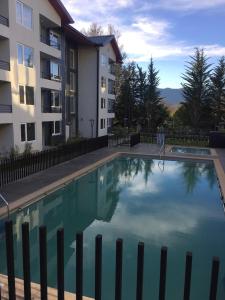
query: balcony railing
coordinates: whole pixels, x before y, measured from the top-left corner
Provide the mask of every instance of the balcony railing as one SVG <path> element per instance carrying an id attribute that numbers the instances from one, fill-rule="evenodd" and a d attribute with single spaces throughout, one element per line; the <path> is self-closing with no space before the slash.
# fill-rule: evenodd
<path id="1" fill-rule="evenodd" d="M 8 27 L 9 26 L 9 22 L 8 18 L 4 17 L 5 16 L 0 15 L 0 24 L 1 24 Z"/>
<path id="2" fill-rule="evenodd" d="M 55 75 L 50 73 L 44 72 L 42 72 L 42 78 L 45 79 L 56 81 L 61 81 L 61 76 L 59 75 Z"/>
<path id="3" fill-rule="evenodd" d="M 60 106 L 54 106 L 46 107 L 48 106 L 43 106 L 42 111 L 42 113 L 61 113 L 62 111 L 62 107 Z"/>
<path id="4" fill-rule="evenodd" d="M 12 105 L 2 104 L 0 104 L 0 113 L 12 113 Z"/>
<path id="5" fill-rule="evenodd" d="M 10 63 L 2 60 L 0 60 L 0 69 L 1 69 L 5 70 L 10 71 Z"/>
<path id="6" fill-rule="evenodd" d="M 61 46 L 59 41 L 57 42 L 51 39 L 49 36 L 41 35 L 40 38 L 41 42 L 48 45 L 49 46 L 59 50 L 61 49 Z"/>

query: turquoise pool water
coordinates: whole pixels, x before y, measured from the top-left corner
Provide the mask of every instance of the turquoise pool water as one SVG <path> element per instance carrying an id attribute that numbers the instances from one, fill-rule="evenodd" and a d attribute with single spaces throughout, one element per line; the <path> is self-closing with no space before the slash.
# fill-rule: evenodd
<path id="1" fill-rule="evenodd" d="M 211 155 L 211 153 L 210 149 L 204 148 L 198 148 L 184 147 L 174 146 L 173 148 L 172 146 L 171 152 L 185 154 L 203 155 Z"/>
<path id="2" fill-rule="evenodd" d="M 84 231 L 84 291 L 86 296 L 94 296 L 94 241 L 96 234 L 103 234 L 103 300 L 114 300 L 115 240 L 119 237 L 124 239 L 123 300 L 135 300 L 136 257 L 138 241 L 143 241 L 145 245 L 144 299 L 158 299 L 159 268 L 160 250 L 162 245 L 168 246 L 168 261 L 167 300 L 182 300 L 185 257 L 186 251 L 193 251 L 192 300 L 207 300 L 211 269 L 211 260 L 213 255 L 220 256 L 221 264 L 218 300 L 225 299 L 225 219 L 214 167 L 212 163 L 188 161 L 165 161 L 164 165 L 157 160 L 126 157 L 114 160 L 73 182 L 36 203 L 13 215 L 16 263 L 16 275 L 22 278 L 21 241 L 21 224 L 25 221 L 30 222 L 30 228 L 32 277 L 32 281 L 39 282 L 38 239 L 38 226 L 47 224 L 48 236 L 48 279 L 50 287 L 56 285 L 56 240 L 55 236 L 57 229 L 61 227 L 65 227 L 65 266 L 66 290 L 75 292 L 75 236 L 77 231 Z M 2 229 L 0 245 L 0 271 L 5 272 L 4 234 Z"/>

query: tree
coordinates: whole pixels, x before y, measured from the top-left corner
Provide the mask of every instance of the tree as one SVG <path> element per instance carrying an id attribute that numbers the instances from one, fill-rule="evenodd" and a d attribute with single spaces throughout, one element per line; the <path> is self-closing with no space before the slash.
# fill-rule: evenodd
<path id="1" fill-rule="evenodd" d="M 155 69 L 154 63 L 152 57 L 150 63 L 148 67 L 147 82 L 145 97 L 145 104 L 147 124 L 148 129 L 156 129 L 156 128 L 162 120 L 160 120 L 160 115 L 162 111 L 165 108 L 162 102 L 162 98 L 160 96 L 160 92 L 158 88 L 160 80 L 158 75 L 159 71 Z"/>
<path id="2" fill-rule="evenodd" d="M 215 128 L 216 127 L 223 121 L 225 121 L 224 116 L 225 118 L 225 57 L 222 57 L 219 61 L 218 65 L 215 68 L 211 77 L 210 94 L 211 102 L 212 118 L 214 121 Z"/>
<path id="3" fill-rule="evenodd" d="M 142 125 L 144 123 L 145 113 L 145 103 L 146 85 L 146 72 L 144 72 L 142 68 L 137 65 L 137 84 L 136 89 L 137 113 L 139 121 Z"/>
<path id="4" fill-rule="evenodd" d="M 201 50 L 197 48 L 194 55 L 190 57 L 190 61 L 188 63 L 186 67 L 185 72 L 182 77 L 184 81 L 182 84 L 184 101 L 183 103 L 184 109 L 189 125 L 197 131 L 201 128 L 210 126 L 209 122 L 210 118 L 210 107 L 209 103 L 210 99 L 209 97 L 210 89 L 210 75 L 211 71 L 210 68 L 211 64 L 208 64 L 208 59 L 204 53 L 204 51 L 202 48 Z"/>
<path id="5" fill-rule="evenodd" d="M 83 29 L 81 31 L 84 35 L 89 36 L 99 36 L 104 35 L 104 31 L 101 25 L 100 25 L 96 23 L 92 23 L 88 29 L 87 30 Z"/>

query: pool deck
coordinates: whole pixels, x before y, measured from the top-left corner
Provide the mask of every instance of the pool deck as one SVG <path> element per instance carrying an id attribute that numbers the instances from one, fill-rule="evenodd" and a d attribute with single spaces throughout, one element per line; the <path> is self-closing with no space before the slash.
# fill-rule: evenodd
<path id="1" fill-rule="evenodd" d="M 8 292 L 8 277 L 4 275 L 0 274 L 1 290 L 1 299 L 3 300 L 7 300 L 9 299 Z M 16 278 L 15 281 L 16 296 L 16 300 L 23 300 L 24 298 L 24 281 L 20 279 Z M 31 283 L 31 299 L 34 300 L 41 300 L 40 289 L 40 285 L 35 283 Z M 58 298 L 58 294 L 56 289 L 48 287 L 48 300 L 57 300 Z M 65 300 L 76 300 L 76 295 L 72 293 L 66 292 L 65 293 Z M 94 300 L 94 299 L 86 297 L 83 297 L 83 300 Z"/>
<path id="2" fill-rule="evenodd" d="M 98 150 L 78 157 L 69 161 L 30 176 L 18 181 L 5 186 L 0 191 L 9 203 L 10 209 L 12 211 L 29 203 L 40 199 L 41 196 L 44 196 L 58 188 L 73 180 L 73 179 L 83 175 L 97 167 L 98 165 L 103 164 L 119 155 L 124 154 L 146 155 L 153 158 L 159 158 L 159 146 L 154 144 L 139 144 L 131 148 L 124 146 L 112 148 L 103 148 Z M 171 146 L 167 146 L 164 158 L 167 159 L 186 159 L 209 160 L 213 160 L 215 165 L 221 188 L 221 189 L 225 197 L 225 149 L 212 150 L 212 156 L 200 156 L 183 154 L 171 153 Z M 5 214 L 5 208 L 0 208 L 0 216 Z"/>

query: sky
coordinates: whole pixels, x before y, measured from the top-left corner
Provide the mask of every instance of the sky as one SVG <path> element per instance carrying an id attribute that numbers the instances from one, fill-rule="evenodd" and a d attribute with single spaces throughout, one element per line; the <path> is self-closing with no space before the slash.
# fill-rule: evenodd
<path id="1" fill-rule="evenodd" d="M 225 55 L 225 0 L 122 0 L 61 0 L 75 20 L 74 27 L 79 30 L 86 29 L 94 22 L 99 23 L 106 31 L 108 24 L 112 24 L 121 34 L 119 42 L 128 56 L 128 59 L 135 61 L 146 70 L 151 56 L 154 58 L 156 67 L 159 69 L 160 81 L 160 88 L 180 88 L 181 79 L 181 75 L 184 71 L 186 63 L 196 47 L 204 48 L 206 53 L 210 58 L 211 64 L 216 64 L 220 56 Z"/>

